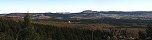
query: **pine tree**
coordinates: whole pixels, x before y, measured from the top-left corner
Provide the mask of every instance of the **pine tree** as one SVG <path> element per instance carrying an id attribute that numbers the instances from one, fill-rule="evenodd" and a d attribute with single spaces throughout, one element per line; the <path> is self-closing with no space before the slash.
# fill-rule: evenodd
<path id="1" fill-rule="evenodd" d="M 31 21 L 29 13 L 27 13 L 24 18 L 24 27 L 28 27 L 31 26 Z"/>
<path id="2" fill-rule="evenodd" d="M 25 40 L 38 40 L 39 39 L 38 36 L 39 38 L 38 34 L 39 36 L 38 32 L 37 34 L 34 28 L 34 26 L 32 26 L 32 25 L 29 13 L 28 12 L 24 18 L 23 25 L 22 31 L 21 29 L 22 32 L 21 33 L 22 39 L 20 40 L 24 39 Z"/>

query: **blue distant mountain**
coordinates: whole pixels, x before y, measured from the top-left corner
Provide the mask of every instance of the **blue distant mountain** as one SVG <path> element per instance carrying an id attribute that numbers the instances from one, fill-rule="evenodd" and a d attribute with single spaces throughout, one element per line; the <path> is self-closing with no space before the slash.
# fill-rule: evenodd
<path id="1" fill-rule="evenodd" d="M 67 13 L 69 14 L 63 13 L 29 13 L 30 15 L 35 17 L 37 18 L 40 17 L 42 18 L 43 16 L 43 18 L 48 17 L 46 18 L 50 17 L 48 18 L 62 19 L 95 19 L 108 18 L 121 19 L 149 19 L 147 20 L 152 19 L 152 11 L 132 11 L 128 12 L 120 11 L 92 11 L 88 10 L 86 11 L 85 11 L 77 13 Z M 17 16 L 24 17 L 26 13 L 8 13 L 10 14 L 5 14 L 5 16 Z M 34 16 L 35 15 L 43 15 L 41 16 Z M 1 15 L 3 15 L 2 13 Z"/>

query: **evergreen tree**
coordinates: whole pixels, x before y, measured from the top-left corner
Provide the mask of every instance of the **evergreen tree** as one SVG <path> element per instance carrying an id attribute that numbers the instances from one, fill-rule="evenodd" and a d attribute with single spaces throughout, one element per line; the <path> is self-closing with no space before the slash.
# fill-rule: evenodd
<path id="1" fill-rule="evenodd" d="M 28 12 L 24 18 L 24 20 L 23 25 L 24 25 L 22 30 L 20 31 L 22 31 L 21 34 L 21 35 L 23 39 L 20 40 L 38 40 L 38 35 L 40 35 L 36 33 L 34 26 L 32 26 L 32 25 L 29 13 Z"/>
<path id="2" fill-rule="evenodd" d="M 24 27 L 30 27 L 31 25 L 31 21 L 29 13 L 27 13 L 24 17 Z"/>

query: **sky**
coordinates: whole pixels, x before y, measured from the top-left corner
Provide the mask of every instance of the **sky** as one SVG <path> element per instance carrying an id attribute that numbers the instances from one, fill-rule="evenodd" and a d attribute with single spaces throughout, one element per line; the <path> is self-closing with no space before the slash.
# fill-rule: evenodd
<path id="1" fill-rule="evenodd" d="M 152 11 L 152 0 L 0 0 L 0 13 L 8 13 L 21 12 L 21 13 L 29 11 L 29 12 L 33 13 L 37 13 L 42 12 L 40 13 L 49 12 L 80 12 L 84 10 L 88 10 L 101 11 Z"/>

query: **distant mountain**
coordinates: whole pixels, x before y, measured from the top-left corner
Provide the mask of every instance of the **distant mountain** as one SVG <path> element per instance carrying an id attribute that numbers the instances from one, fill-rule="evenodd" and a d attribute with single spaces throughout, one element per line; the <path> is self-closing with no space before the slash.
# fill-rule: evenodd
<path id="1" fill-rule="evenodd" d="M 70 13 L 66 14 L 60 13 L 30 13 L 31 16 L 36 18 L 40 18 L 38 17 L 46 19 L 45 18 L 45 17 L 49 18 L 60 19 L 95 19 L 108 18 L 121 19 L 138 19 L 147 20 L 151 20 L 152 18 L 152 11 L 134 11 L 130 12 L 116 11 L 95 11 L 88 10 L 78 13 Z M 5 16 L 15 16 L 24 17 L 26 13 L 8 13 L 10 14 L 5 14 Z M 2 13 L 1 15 L 3 15 Z"/>

